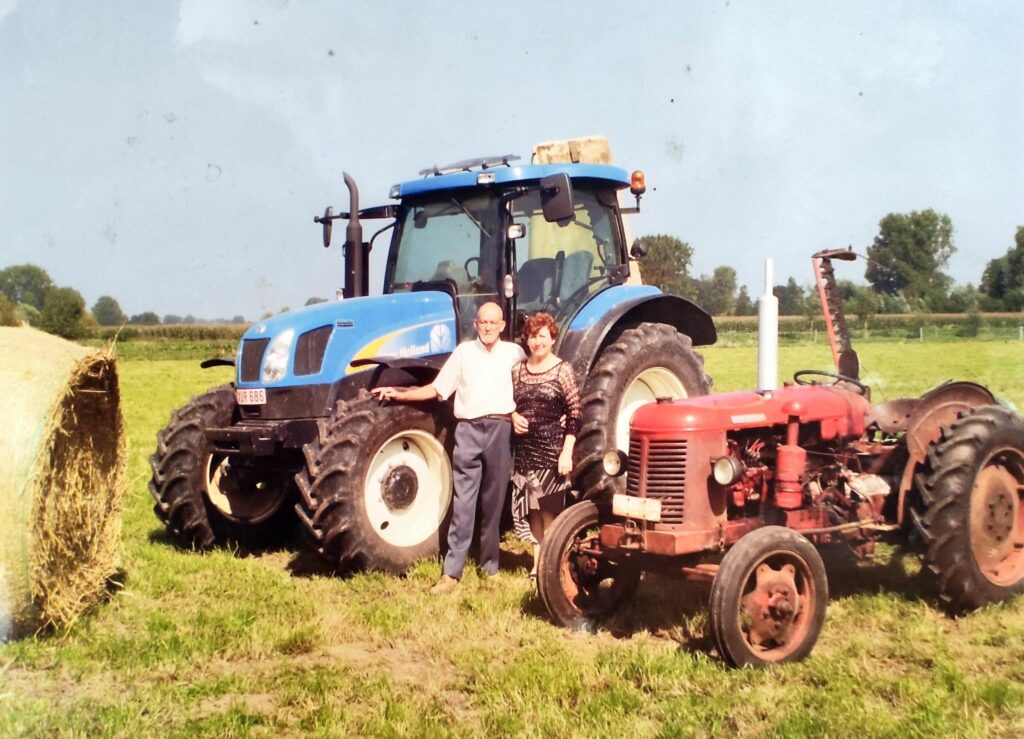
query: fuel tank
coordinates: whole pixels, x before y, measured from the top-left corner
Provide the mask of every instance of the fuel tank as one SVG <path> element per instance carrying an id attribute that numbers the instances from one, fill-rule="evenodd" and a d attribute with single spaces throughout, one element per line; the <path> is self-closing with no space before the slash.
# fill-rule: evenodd
<path id="1" fill-rule="evenodd" d="M 858 437 L 864 432 L 866 415 L 870 407 L 869 400 L 855 392 L 832 386 L 793 385 L 767 392 L 741 391 L 647 404 L 636 411 L 631 422 L 631 433 L 653 437 L 664 435 L 678 436 L 682 432 L 729 431 L 785 425 L 793 416 L 801 423 L 820 423 L 821 440 Z"/>

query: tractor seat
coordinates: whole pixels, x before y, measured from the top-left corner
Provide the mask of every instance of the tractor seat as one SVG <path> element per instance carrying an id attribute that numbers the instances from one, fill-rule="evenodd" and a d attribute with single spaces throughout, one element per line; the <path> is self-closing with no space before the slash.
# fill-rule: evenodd
<path id="1" fill-rule="evenodd" d="M 541 309 L 546 304 L 550 305 L 554 286 L 556 270 L 556 260 L 552 258 L 538 258 L 524 262 L 518 271 L 519 294 L 518 301 L 518 308 L 531 313 Z"/>

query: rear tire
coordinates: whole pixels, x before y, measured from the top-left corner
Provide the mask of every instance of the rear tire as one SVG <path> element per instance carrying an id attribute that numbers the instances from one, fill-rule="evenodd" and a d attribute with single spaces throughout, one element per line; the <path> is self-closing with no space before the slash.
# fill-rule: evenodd
<path id="1" fill-rule="evenodd" d="M 564 510 L 555 520 L 545 536 L 540 548 L 537 581 L 539 595 L 552 618 L 558 625 L 578 630 L 593 630 L 598 622 L 612 615 L 626 599 L 631 598 L 639 585 L 641 572 L 638 561 L 614 563 L 602 557 L 595 557 L 588 553 L 599 547 L 600 509 L 593 501 L 583 501 Z"/>
<path id="2" fill-rule="evenodd" d="M 743 536 L 725 555 L 712 585 L 709 606 L 709 621 L 712 634 L 722 657 L 735 667 L 758 666 L 799 661 L 811 652 L 821 631 L 827 610 L 828 592 L 826 573 L 819 553 L 807 539 L 789 528 L 768 525 Z"/>
<path id="3" fill-rule="evenodd" d="M 454 423 L 446 406 L 436 403 L 382 405 L 366 393 L 352 402 L 340 402 L 331 417 L 321 424 L 318 442 L 304 447 L 307 467 L 295 477 L 301 495 L 296 509 L 308 540 L 321 557 L 335 567 L 378 570 L 402 574 L 418 559 L 437 556 L 446 537 L 453 492 L 451 449 L 454 438 Z"/>
<path id="4" fill-rule="evenodd" d="M 601 352 L 583 386 L 581 397 L 581 422 L 574 452 L 575 486 L 586 498 L 609 499 L 614 492 L 625 492 L 625 477 L 612 478 L 605 474 L 601 461 L 605 453 L 616 448 L 626 452 L 629 444 L 629 422 L 636 408 L 663 395 L 678 398 L 705 394 L 710 391 L 712 380 L 703 370 L 703 357 L 693 349 L 691 339 L 666 324 L 643 323 L 625 331 Z"/>
<path id="5" fill-rule="evenodd" d="M 954 614 L 979 608 L 989 603 L 1005 600 L 1024 591 L 1024 418 L 1001 407 L 987 406 L 971 410 L 943 430 L 940 440 L 929 449 L 922 485 L 919 489 L 925 513 L 916 517 L 926 548 L 924 554 L 925 571 L 937 577 L 940 598 Z"/>
<path id="6" fill-rule="evenodd" d="M 169 424 L 157 434 L 157 449 L 150 458 L 152 473 L 149 489 L 155 501 L 154 512 L 181 545 L 204 550 L 224 541 L 235 541 L 249 547 L 261 547 L 278 543 L 294 523 L 288 503 L 296 497 L 290 471 L 273 466 L 272 461 L 238 459 L 215 453 L 205 438 L 205 429 L 230 427 L 235 418 L 234 391 L 232 385 L 222 385 L 197 396 L 172 414 Z"/>

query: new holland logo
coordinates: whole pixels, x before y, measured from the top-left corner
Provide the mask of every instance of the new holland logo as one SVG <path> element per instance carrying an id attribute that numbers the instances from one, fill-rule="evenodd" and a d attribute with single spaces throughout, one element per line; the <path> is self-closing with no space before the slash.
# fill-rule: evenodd
<path id="1" fill-rule="evenodd" d="M 452 333 L 447 324 L 443 323 L 439 323 L 432 328 L 430 334 L 430 353 L 439 353 L 448 352 L 453 349 L 452 338 Z"/>

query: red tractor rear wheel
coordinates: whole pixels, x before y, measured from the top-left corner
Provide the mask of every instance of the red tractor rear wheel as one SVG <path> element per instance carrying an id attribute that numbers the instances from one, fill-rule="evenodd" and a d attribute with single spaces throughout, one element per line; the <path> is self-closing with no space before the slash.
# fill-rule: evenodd
<path id="1" fill-rule="evenodd" d="M 923 482 L 919 489 L 925 513 L 916 517 L 926 548 L 924 555 L 926 570 L 938 578 L 940 596 L 954 613 L 976 609 L 988 603 L 1005 600 L 1024 591 L 1024 418 L 998 406 L 986 406 L 969 411 L 942 432 L 942 438 L 929 451 Z"/>

